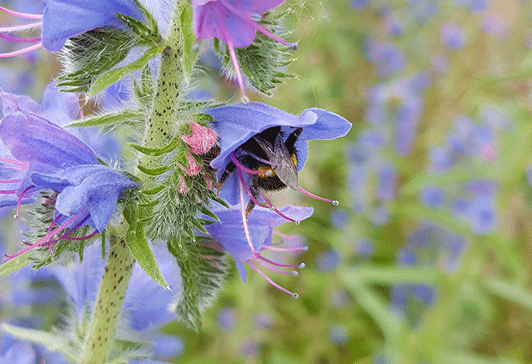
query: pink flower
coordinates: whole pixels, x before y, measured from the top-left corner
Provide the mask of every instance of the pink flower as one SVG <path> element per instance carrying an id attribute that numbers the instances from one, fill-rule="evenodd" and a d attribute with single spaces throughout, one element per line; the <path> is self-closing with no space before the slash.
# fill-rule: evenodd
<path id="1" fill-rule="evenodd" d="M 213 130 L 204 126 L 200 125 L 195 122 L 190 122 L 191 130 L 190 135 L 183 135 L 181 138 L 186 144 L 190 146 L 190 151 L 194 154 L 198 155 L 206 153 L 210 150 L 216 141 L 217 137 L 216 132 Z"/>

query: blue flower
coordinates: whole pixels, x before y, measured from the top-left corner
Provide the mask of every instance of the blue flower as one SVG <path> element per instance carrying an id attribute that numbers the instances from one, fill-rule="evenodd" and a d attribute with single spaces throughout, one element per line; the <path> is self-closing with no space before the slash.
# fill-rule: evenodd
<path id="1" fill-rule="evenodd" d="M 48 203 L 55 207 L 55 215 L 49 231 L 42 239 L 11 257 L 17 256 L 37 246 L 49 246 L 56 241 L 51 238 L 64 229 L 69 228 L 67 232 L 56 239 L 75 239 L 68 236 L 76 229 L 85 225 L 91 225 L 95 230 L 90 236 L 103 231 L 116 205 L 118 198 L 122 191 L 139 185 L 123 173 L 102 165 L 93 151 L 84 143 L 55 124 L 42 117 L 49 114 L 59 119 L 66 116 L 61 104 L 57 107 L 40 107 L 29 98 L 22 96 L 13 96 L 0 90 L 0 99 L 3 103 L 3 111 L 4 117 L 0 123 L 0 136 L 5 147 L 2 151 L 9 154 L 0 158 L 3 167 L 1 184 L 8 186 L 1 194 L 0 206 L 20 205 L 31 201 L 30 197 L 36 191 L 45 189 L 53 191 L 57 194 L 50 196 Z"/>
<path id="2" fill-rule="evenodd" d="M 269 209 L 255 209 L 249 214 L 247 223 L 243 224 L 241 209 L 233 208 L 228 210 L 219 208 L 213 209 L 220 221 L 204 226 L 215 244 L 231 254 L 235 260 L 237 268 L 243 281 L 246 282 L 246 272 L 244 262 L 260 274 L 271 284 L 277 288 L 294 296 L 294 294 L 281 287 L 269 279 L 257 268 L 256 264 L 278 273 L 293 274 L 292 272 L 285 272 L 274 267 L 288 268 L 301 267 L 301 265 L 289 265 L 276 263 L 262 256 L 260 252 L 266 250 L 284 252 L 305 250 L 307 247 L 285 248 L 280 248 L 273 245 L 272 240 L 274 233 L 274 228 L 286 222 L 284 218 Z M 281 209 L 281 213 L 289 215 L 300 221 L 312 216 L 313 209 L 309 207 L 287 206 Z"/>
<path id="3" fill-rule="evenodd" d="M 247 193 L 247 198 L 238 193 L 244 188 L 246 193 L 251 180 L 259 178 L 258 172 L 254 172 L 242 165 L 245 159 L 254 164 L 260 163 L 265 169 L 265 176 L 284 178 L 283 183 L 304 193 L 302 188 L 297 186 L 297 172 L 303 168 L 308 152 L 307 140 L 334 139 L 346 135 L 352 124 L 342 117 L 326 110 L 315 108 L 305 110 L 300 116 L 295 116 L 271 106 L 259 103 L 247 103 L 219 107 L 203 110 L 214 118 L 213 127 L 217 133 L 220 141 L 220 153 L 211 163 L 212 168 L 218 169 L 218 177 L 220 181 L 225 173 L 228 180 L 221 186 L 221 194 L 229 203 L 234 204 L 249 198 L 255 203 L 258 196 L 263 197 L 268 204 L 267 193 L 262 189 L 254 193 Z M 256 142 L 257 138 L 261 150 L 247 151 L 243 146 L 247 141 Z M 286 150 L 289 137 L 292 141 L 293 154 Z M 272 149 L 279 155 L 275 156 L 269 155 L 265 149 Z M 288 158 L 277 161 L 272 159 L 278 158 L 280 153 Z M 264 140 L 264 132 L 268 134 L 273 140 Z"/>
<path id="4" fill-rule="evenodd" d="M 106 26 L 126 30 L 127 28 L 114 14 L 121 14 L 126 15 L 142 21 L 144 16 L 133 0 L 94 0 L 90 1 L 80 0 L 47 0 L 43 15 L 37 14 L 29 14 L 9 11 L 9 14 L 19 18 L 37 20 L 36 22 L 20 26 L 0 28 L 0 32 L 10 33 L 26 29 L 33 29 L 42 28 L 41 37 L 29 38 L 22 38 L 14 36 L 8 36 L 7 40 L 16 43 L 36 43 L 21 50 L 0 55 L 0 57 L 8 57 L 20 55 L 42 47 L 51 52 L 57 52 L 63 47 L 67 39 L 97 28 Z"/>

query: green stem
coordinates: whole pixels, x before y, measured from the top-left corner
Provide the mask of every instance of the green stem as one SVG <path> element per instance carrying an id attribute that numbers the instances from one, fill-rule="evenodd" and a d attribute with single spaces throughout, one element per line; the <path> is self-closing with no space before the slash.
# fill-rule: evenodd
<path id="1" fill-rule="evenodd" d="M 179 128 L 178 122 L 176 116 L 176 107 L 182 89 L 183 75 L 184 75 L 182 62 L 183 50 L 183 40 L 181 24 L 181 15 L 184 4 L 184 0 L 176 0 L 175 4 L 174 13 L 171 20 L 165 49 L 162 55 L 157 84 L 154 94 L 152 109 L 147 121 L 146 132 L 143 145 L 148 148 L 159 148 L 164 146 L 169 143 L 173 136 L 174 131 Z M 159 167 L 160 157 L 155 157 L 143 155 L 139 162 L 141 166 L 147 168 L 152 168 Z M 144 188 L 150 188 L 149 177 L 141 173 L 141 178 L 145 184 Z"/>
<path id="2" fill-rule="evenodd" d="M 111 234 L 111 247 L 97 300 L 91 320 L 80 363 L 87 364 L 100 364 L 108 362 L 112 350 L 115 337 L 116 323 L 122 307 L 131 275 L 134 259 L 126 243 L 125 238 L 127 231 L 125 219 L 121 221 L 120 233 Z M 183 71 L 182 63 L 183 45 L 180 14 L 185 0 L 176 0 L 174 11 L 170 24 L 168 36 L 166 40 L 166 47 L 162 54 L 157 85 L 154 96 L 152 109 L 148 118 L 143 146 L 150 148 L 159 148 L 167 144 L 172 139 L 174 130 L 180 126 L 176 124 L 176 107 L 182 87 Z M 142 167 L 148 168 L 159 167 L 160 157 L 152 157 L 144 155 L 139 162 Z M 149 188 L 151 181 L 149 176 L 139 173 L 145 188 Z"/>
<path id="3" fill-rule="evenodd" d="M 84 349 L 80 363 L 87 364 L 98 364 L 107 363 L 114 343 L 116 323 L 122 307 L 132 272 L 134 260 L 132 255 L 123 238 L 111 234 L 110 241 L 111 241 L 108 259 L 92 317 L 90 323 L 88 335 L 85 342 Z"/>

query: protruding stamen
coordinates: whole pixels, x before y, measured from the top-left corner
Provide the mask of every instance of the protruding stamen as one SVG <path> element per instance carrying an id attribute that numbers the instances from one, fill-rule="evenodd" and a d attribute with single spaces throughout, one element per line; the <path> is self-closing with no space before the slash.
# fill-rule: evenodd
<path id="1" fill-rule="evenodd" d="M 289 272 L 280 270 L 265 263 L 260 260 L 259 259 L 256 263 L 265 268 L 276 273 L 288 275 L 295 275 L 292 273 L 296 271 L 291 271 Z"/>
<path id="2" fill-rule="evenodd" d="M 297 224 L 297 221 L 285 215 L 273 205 L 273 204 L 266 196 L 262 195 L 261 195 L 268 205 L 274 211 L 280 216 L 289 221 L 293 222 Z"/>
<path id="3" fill-rule="evenodd" d="M 283 264 L 275 262 L 266 258 L 259 254 L 258 256 L 257 254 L 257 258 L 264 261 L 269 264 L 273 266 L 287 268 L 300 268 L 301 266 L 301 264 Z M 305 266 L 303 262 L 303 267 Z"/>
<path id="4" fill-rule="evenodd" d="M 0 53 L 0 58 L 7 58 L 19 56 L 33 51 L 43 47 L 43 43 L 39 43 L 16 51 L 5 53 Z"/>
<path id="5" fill-rule="evenodd" d="M 299 191 L 306 195 L 310 197 L 321 201 L 328 202 L 334 205 L 334 206 L 338 206 L 339 204 L 339 202 L 335 200 L 331 200 L 321 197 L 320 197 L 309 192 L 300 187 L 298 187 L 298 191 Z"/>
<path id="6" fill-rule="evenodd" d="M 0 194 L 15 194 L 16 190 L 0 190 Z"/>
<path id="7" fill-rule="evenodd" d="M 0 183 L 8 184 L 11 183 L 18 183 L 22 182 L 22 179 L 9 179 L 5 180 L 0 180 Z"/>
<path id="8" fill-rule="evenodd" d="M 34 20 L 42 20 L 43 16 L 44 15 L 36 14 L 23 13 L 11 10 L 0 6 L 0 11 L 10 15 L 12 15 L 19 18 Z"/>
<path id="9" fill-rule="evenodd" d="M 266 208 L 268 208 L 268 206 L 258 201 L 255 197 L 251 192 L 249 188 L 246 184 L 243 176 L 241 171 L 239 170 L 237 170 L 237 174 L 240 181 L 240 185 L 245 189 L 246 193 L 251 200 L 257 205 Z"/>
<path id="10" fill-rule="evenodd" d="M 20 161 L 3 157 L 0 156 L 0 161 L 1 161 L 12 164 L 22 166 L 26 168 L 28 168 L 30 163 L 28 162 Z M 3 166 L 6 167 L 8 166 Z"/>
<path id="11" fill-rule="evenodd" d="M 42 26 L 42 22 L 33 22 L 35 23 L 30 23 L 21 25 L 6 27 L 0 27 L 0 33 L 7 33 L 16 32 L 24 30 L 40 28 Z"/>
<path id="12" fill-rule="evenodd" d="M 39 42 L 43 39 L 40 37 L 33 37 L 29 38 L 25 37 L 19 37 L 6 34 L 2 33 L 0 33 L 0 38 L 6 40 L 10 42 L 19 43 L 32 43 Z"/>
<path id="13" fill-rule="evenodd" d="M 25 194 L 35 187 L 36 186 L 32 185 L 27 187 L 26 187 L 21 193 L 18 199 L 16 211 L 16 215 L 14 216 L 18 217 L 20 215 L 20 211 L 22 203 L 22 200 Z"/>
<path id="14" fill-rule="evenodd" d="M 271 167 L 278 166 L 278 163 L 274 163 L 271 161 L 261 158 L 257 156 L 253 153 L 249 151 L 245 151 L 246 154 L 249 155 L 258 161 L 259 161 L 268 165 L 269 165 L 273 166 Z"/>
<path id="15" fill-rule="evenodd" d="M 62 214 L 58 214 L 58 216 L 54 218 L 54 219 L 50 225 L 48 229 L 47 233 L 50 233 L 55 225 L 56 225 L 57 221 L 63 216 Z"/>
<path id="16" fill-rule="evenodd" d="M 239 169 L 249 174 L 264 174 L 264 171 L 253 170 L 246 167 L 240 163 L 233 153 L 230 153 L 229 156 L 231 160 L 237 167 Z"/>
<path id="17" fill-rule="evenodd" d="M 71 237 L 66 235 L 66 234 L 58 238 L 58 240 L 65 239 L 65 240 L 78 241 L 86 240 L 91 238 L 99 233 L 96 229 L 95 231 L 94 231 L 88 235 L 81 237 Z"/>
<path id="18" fill-rule="evenodd" d="M 262 247 L 264 249 L 272 251 L 281 252 L 303 252 L 308 250 L 308 246 L 289 248 L 281 248 L 270 246 L 266 246 L 266 245 Z"/>
<path id="19" fill-rule="evenodd" d="M 242 184 L 240 184 L 240 201 L 241 215 L 242 217 L 244 230 L 247 242 L 253 254 L 255 260 L 257 260 L 258 254 L 255 249 L 252 242 L 248 224 L 246 211 L 244 197 L 244 189 Z"/>
<path id="20" fill-rule="evenodd" d="M 286 293 L 290 295 L 294 298 L 298 298 L 299 295 L 290 291 L 286 289 L 274 282 L 268 277 L 249 260 L 247 260 L 248 265 L 253 269 L 260 275 L 269 283 L 273 286 L 281 291 Z"/>
<path id="21" fill-rule="evenodd" d="M 69 225 L 75 221 L 86 213 L 89 208 L 85 207 L 80 214 L 75 215 L 66 220 L 63 224 L 59 225 L 57 228 L 47 233 L 45 236 L 35 243 L 30 245 L 26 248 L 12 255 L 6 255 L 8 261 L 19 256 L 39 246 L 48 246 L 51 251 L 51 243 L 50 238 L 64 229 Z M 53 256 L 53 251 L 52 254 Z"/>

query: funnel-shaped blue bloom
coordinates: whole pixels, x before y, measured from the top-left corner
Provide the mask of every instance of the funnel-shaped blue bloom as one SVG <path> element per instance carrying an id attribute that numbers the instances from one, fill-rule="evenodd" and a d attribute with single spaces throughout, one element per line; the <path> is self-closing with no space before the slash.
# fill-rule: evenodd
<path id="1" fill-rule="evenodd" d="M 351 127 L 351 123 L 344 118 L 334 113 L 322 109 L 314 108 L 308 109 L 298 116 L 293 115 L 271 106 L 259 103 L 249 103 L 247 104 L 237 104 L 203 110 L 214 118 L 213 127 L 217 133 L 220 141 L 220 153 L 211 163 L 212 167 L 218 169 L 218 178 L 220 179 L 227 167 L 232 161 L 231 157 L 240 153 L 239 148 L 247 141 L 269 128 L 280 127 L 280 133 L 284 142 L 294 131 L 300 130 L 294 144 L 297 171 L 303 169 L 308 153 L 307 140 L 321 140 L 334 139 L 346 135 Z M 238 200 L 239 180 L 237 173 L 230 173 L 226 183 L 222 187 L 221 194 L 230 204 L 236 204 Z"/>
<path id="2" fill-rule="evenodd" d="M 40 116 L 53 115 L 59 119 L 68 113 L 68 109 L 61 109 L 69 103 L 57 103 L 54 113 L 50 108 L 40 107 L 26 97 L 13 96 L 0 90 L 0 101 L 2 101 L 4 118 L 0 121 L 0 137 L 3 143 L 1 151 L 4 155 L 0 157 L 2 163 L 0 184 L 8 188 L 0 190 L 0 206 L 15 205 L 30 201 L 22 199 L 30 197 L 33 192 L 45 189 L 55 191 L 51 203 L 55 204 L 55 218 L 46 236 L 15 255 L 19 255 L 37 246 L 49 246 L 57 240 L 56 234 L 69 227 L 69 230 L 58 238 L 72 239 L 68 235 L 81 226 L 90 225 L 96 230 L 90 236 L 102 231 L 107 225 L 121 192 L 139 185 L 122 173 L 101 164 L 93 151 L 80 140 L 55 124 Z"/>

